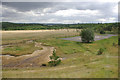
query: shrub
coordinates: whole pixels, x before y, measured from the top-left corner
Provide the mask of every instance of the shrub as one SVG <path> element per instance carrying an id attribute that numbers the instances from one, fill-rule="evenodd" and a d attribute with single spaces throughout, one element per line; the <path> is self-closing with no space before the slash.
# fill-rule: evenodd
<path id="1" fill-rule="evenodd" d="M 116 45 L 113 41 L 113 46 L 117 46 Z"/>
<path id="2" fill-rule="evenodd" d="M 46 64 L 42 64 L 42 66 L 46 66 Z"/>
<path id="3" fill-rule="evenodd" d="M 100 33 L 101 34 L 105 34 L 105 31 L 101 30 Z"/>
<path id="4" fill-rule="evenodd" d="M 118 38 L 118 45 L 120 45 L 120 38 Z"/>
<path id="5" fill-rule="evenodd" d="M 118 45 L 118 43 L 117 45 L 114 41 L 113 44 L 113 46 L 117 47 Z"/>
<path id="6" fill-rule="evenodd" d="M 61 63 L 61 59 L 60 61 L 59 56 L 57 56 L 55 51 L 54 49 L 52 56 L 50 56 L 50 60 L 52 60 L 47 63 L 51 66 L 56 66 Z"/>
<path id="7" fill-rule="evenodd" d="M 88 43 L 94 41 L 94 34 L 93 30 L 89 29 L 84 29 L 82 30 L 80 36 L 81 34 L 81 38 L 82 42 L 87 42 Z"/>
<path id="8" fill-rule="evenodd" d="M 98 50 L 98 55 L 99 55 L 103 54 L 104 50 L 105 49 L 101 48 Z"/>

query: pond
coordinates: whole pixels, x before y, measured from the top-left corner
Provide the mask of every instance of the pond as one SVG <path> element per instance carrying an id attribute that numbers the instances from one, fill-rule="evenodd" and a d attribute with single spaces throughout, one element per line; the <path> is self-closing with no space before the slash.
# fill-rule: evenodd
<path id="1" fill-rule="evenodd" d="M 99 40 L 105 39 L 113 36 L 117 36 L 118 35 L 111 34 L 108 34 L 104 35 L 96 35 L 94 40 L 96 41 Z M 73 41 L 82 42 L 81 40 L 81 36 L 77 36 L 77 37 L 63 38 L 60 39 Z"/>

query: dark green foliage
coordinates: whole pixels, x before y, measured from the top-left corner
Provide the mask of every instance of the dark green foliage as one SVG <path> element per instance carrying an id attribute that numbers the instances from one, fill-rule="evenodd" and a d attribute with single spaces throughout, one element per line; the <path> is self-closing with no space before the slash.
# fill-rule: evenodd
<path id="1" fill-rule="evenodd" d="M 116 47 L 118 46 L 118 43 L 117 45 L 114 41 L 113 44 L 113 46 Z"/>
<path id="2" fill-rule="evenodd" d="M 117 46 L 116 45 L 113 41 L 113 46 Z"/>
<path id="3" fill-rule="evenodd" d="M 98 50 L 98 55 L 99 55 L 103 54 L 104 50 L 105 49 L 101 48 Z"/>
<path id="4" fill-rule="evenodd" d="M 42 66 L 46 66 L 46 64 L 42 64 Z"/>
<path id="5" fill-rule="evenodd" d="M 57 56 L 55 51 L 54 49 L 52 56 L 50 56 L 51 61 L 50 61 L 47 63 L 51 66 L 56 66 L 61 63 L 61 59 L 60 61 L 59 56 Z"/>
<path id="6" fill-rule="evenodd" d="M 100 33 L 101 34 L 105 34 L 105 31 L 101 30 Z"/>
<path id="7" fill-rule="evenodd" d="M 118 40 L 118 45 L 120 45 L 120 37 Z"/>
<path id="8" fill-rule="evenodd" d="M 83 29 L 88 28 L 92 29 L 96 32 L 100 32 L 101 30 L 108 31 L 115 31 L 113 32 L 117 33 L 118 27 L 118 23 L 106 23 L 102 24 L 102 23 L 97 24 L 95 23 L 91 23 L 77 24 L 46 24 L 32 23 L 14 23 L 6 22 L 2 22 L 2 30 L 41 30 L 45 29 L 43 30 L 48 29 Z"/>
<path id="9" fill-rule="evenodd" d="M 94 34 L 93 30 L 89 29 L 84 29 L 80 32 L 82 33 L 80 34 L 82 42 L 84 42 L 88 43 L 94 41 Z"/>

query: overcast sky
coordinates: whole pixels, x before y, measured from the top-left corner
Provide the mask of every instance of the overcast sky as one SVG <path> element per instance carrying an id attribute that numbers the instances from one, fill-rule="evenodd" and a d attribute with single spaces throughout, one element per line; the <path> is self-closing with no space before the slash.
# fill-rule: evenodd
<path id="1" fill-rule="evenodd" d="M 106 23 L 113 22 L 117 22 L 118 20 L 118 2 L 2 2 L 2 21 L 7 22 L 5 21 L 9 22 L 26 23 L 89 23 L 102 22 Z"/>

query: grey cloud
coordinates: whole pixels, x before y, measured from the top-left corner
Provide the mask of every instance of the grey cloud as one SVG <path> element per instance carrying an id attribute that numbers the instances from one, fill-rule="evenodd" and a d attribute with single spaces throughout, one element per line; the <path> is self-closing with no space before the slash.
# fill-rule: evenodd
<path id="1" fill-rule="evenodd" d="M 53 7 L 53 4 L 55 3 L 43 2 L 3 2 L 2 5 L 5 6 L 13 8 L 19 11 L 28 11 L 36 9 L 40 9 L 49 7 Z"/>
<path id="2" fill-rule="evenodd" d="M 81 22 L 98 22 L 98 19 L 107 19 L 111 17 L 115 17 L 117 21 L 117 14 L 116 14 L 112 11 L 114 6 L 118 3 L 104 3 L 90 2 L 92 3 L 84 2 L 3 2 L 3 17 L 3 21 L 11 21 L 15 22 L 13 21 L 20 22 L 46 22 L 52 20 L 56 22 L 63 22 L 68 20 L 72 22 L 76 21 L 77 20 Z M 67 9 L 83 10 L 97 10 L 102 14 L 101 16 L 97 15 L 95 17 L 93 13 L 93 16 L 89 16 L 83 17 L 79 15 L 73 17 L 69 16 L 68 17 L 58 16 L 54 15 L 55 12 L 61 10 L 69 10 Z M 34 11 L 33 12 L 35 15 L 32 15 L 32 12 L 30 16 L 27 12 L 31 12 L 30 11 Z M 51 9 L 44 12 L 44 8 L 45 10 L 46 8 L 50 8 Z M 4 8 L 7 8 L 7 10 L 5 9 Z M 16 11 L 11 11 L 14 10 Z M 39 16 L 42 15 L 44 16 Z"/>
<path id="3" fill-rule="evenodd" d="M 3 2 L 2 5 L 5 6 L 14 8 L 18 10 L 19 11 L 26 11 L 38 9 L 51 8 L 55 9 L 56 10 L 65 10 L 71 8 L 69 9 L 74 9 L 83 10 L 87 9 L 96 10 L 94 9 L 103 10 L 109 10 L 109 8 L 110 8 L 115 4 L 109 3 L 104 3 L 90 2 L 91 3 L 87 2 Z"/>

